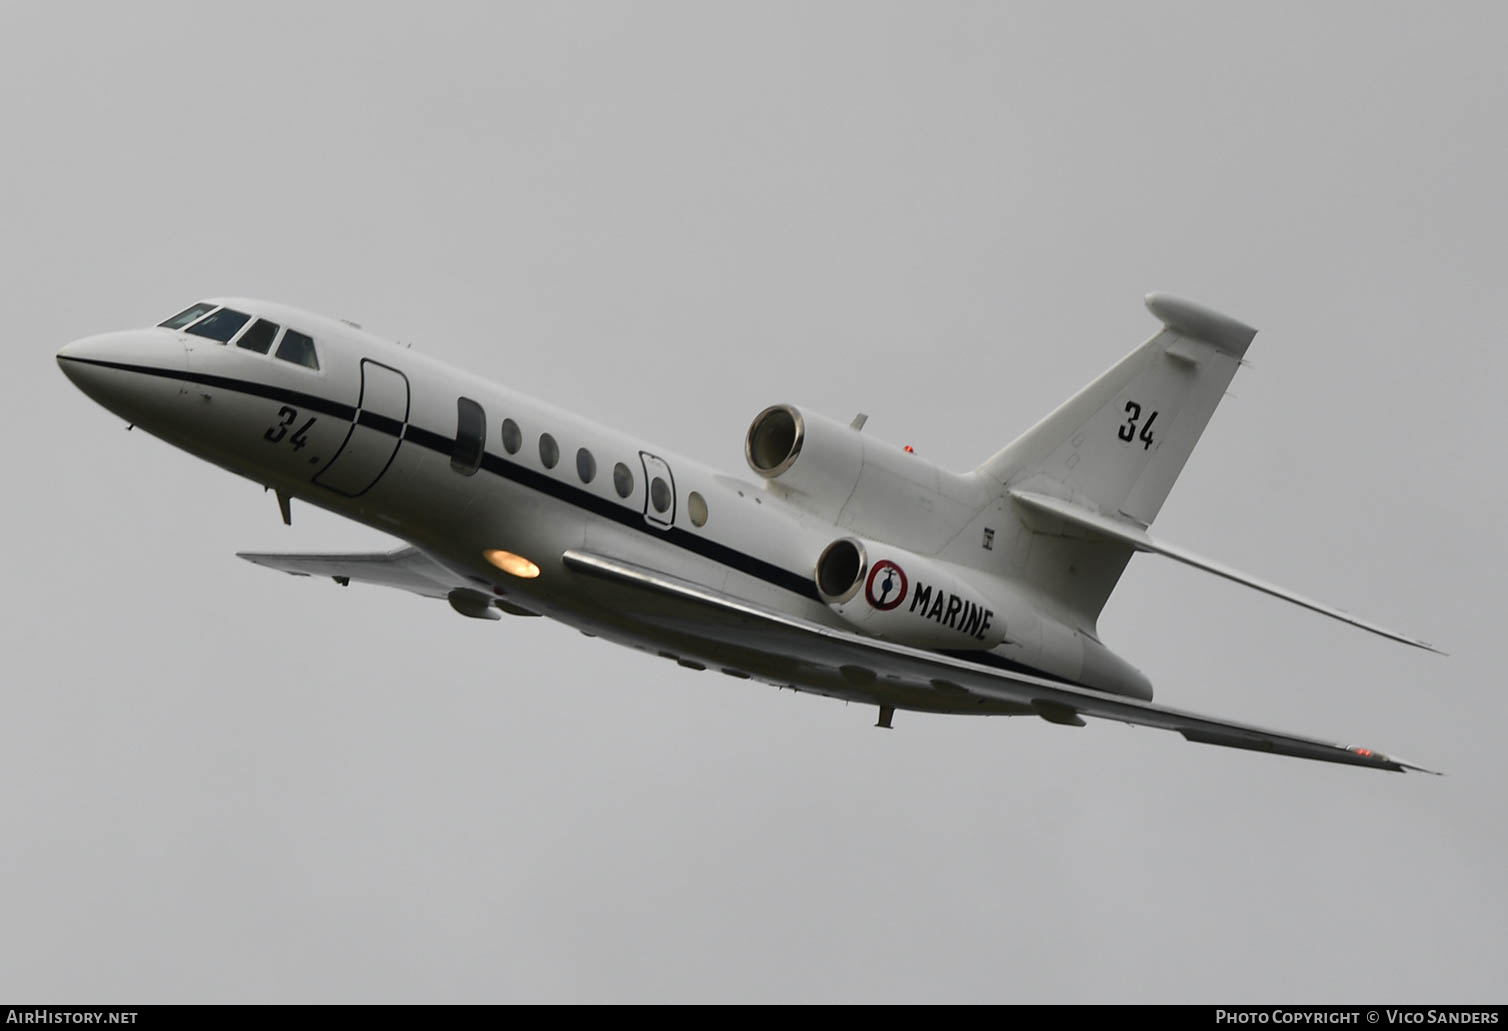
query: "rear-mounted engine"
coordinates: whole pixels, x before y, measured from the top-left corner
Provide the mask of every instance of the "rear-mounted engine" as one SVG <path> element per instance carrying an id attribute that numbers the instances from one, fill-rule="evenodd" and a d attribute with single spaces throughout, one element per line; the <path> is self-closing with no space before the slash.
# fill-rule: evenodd
<path id="1" fill-rule="evenodd" d="M 940 564 L 890 546 L 869 544 L 857 538 L 839 538 L 825 548 L 816 565 L 816 586 L 821 597 L 838 615 L 864 633 L 916 647 L 987 650 L 1001 643 L 1005 634 L 1004 617 L 985 596 Z"/>

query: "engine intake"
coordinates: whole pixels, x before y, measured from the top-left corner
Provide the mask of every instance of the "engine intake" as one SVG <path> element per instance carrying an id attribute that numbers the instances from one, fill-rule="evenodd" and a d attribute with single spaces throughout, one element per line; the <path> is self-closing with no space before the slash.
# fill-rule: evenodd
<path id="1" fill-rule="evenodd" d="M 746 437 L 746 458 L 752 469 L 764 477 L 772 479 L 779 476 L 792 466 L 799 456 L 805 436 L 804 422 L 799 411 L 788 405 L 775 405 L 766 409 L 755 418 Z"/>
<path id="2" fill-rule="evenodd" d="M 803 508 L 835 521 L 843 506 L 853 494 L 865 462 L 865 442 L 858 431 L 817 413 L 803 413 L 788 403 L 768 407 L 752 421 L 745 442 L 746 458 L 751 469 L 770 483 L 772 490 Z"/>
<path id="3" fill-rule="evenodd" d="M 841 538 L 828 545 L 819 558 L 816 567 L 816 585 L 823 600 L 830 605 L 842 604 L 852 598 L 862 584 L 868 565 L 867 554 L 861 542 L 850 538 Z"/>

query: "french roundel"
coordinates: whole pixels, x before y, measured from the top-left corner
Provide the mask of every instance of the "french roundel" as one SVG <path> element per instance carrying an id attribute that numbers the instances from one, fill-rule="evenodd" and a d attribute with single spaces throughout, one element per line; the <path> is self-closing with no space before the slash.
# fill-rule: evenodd
<path id="1" fill-rule="evenodd" d="M 874 564 L 867 580 L 865 589 L 866 599 L 873 608 L 880 611 L 888 611 L 899 606 L 906 596 L 908 589 L 908 581 L 902 569 L 895 563 L 889 560 L 880 560 Z"/>

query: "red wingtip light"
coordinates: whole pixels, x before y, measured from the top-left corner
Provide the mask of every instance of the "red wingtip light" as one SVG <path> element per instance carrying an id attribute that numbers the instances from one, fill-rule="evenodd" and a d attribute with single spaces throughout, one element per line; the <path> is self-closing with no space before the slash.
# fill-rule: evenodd
<path id="1" fill-rule="evenodd" d="M 908 444 L 909 445 L 904 445 L 903 450 L 907 453 L 914 453 L 914 450 L 912 446 Z"/>

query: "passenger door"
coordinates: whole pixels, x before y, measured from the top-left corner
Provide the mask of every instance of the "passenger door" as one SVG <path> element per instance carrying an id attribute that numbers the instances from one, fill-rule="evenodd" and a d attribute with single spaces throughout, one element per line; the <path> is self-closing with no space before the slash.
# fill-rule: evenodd
<path id="1" fill-rule="evenodd" d="M 351 427 L 342 446 L 326 466 L 315 475 L 313 482 L 349 497 L 357 497 L 369 490 L 389 468 L 401 443 L 409 416 L 410 392 L 406 376 L 397 369 L 369 359 L 362 359 L 361 364 L 361 393 Z"/>

